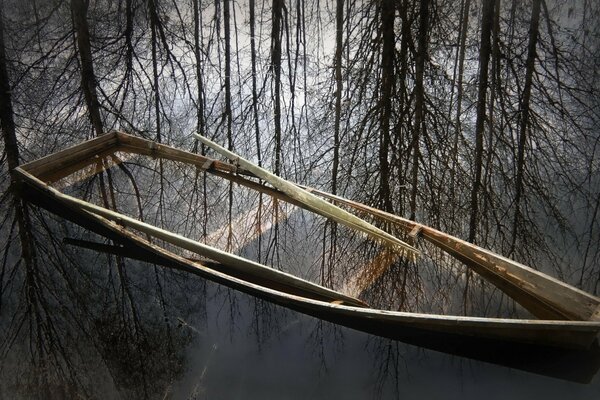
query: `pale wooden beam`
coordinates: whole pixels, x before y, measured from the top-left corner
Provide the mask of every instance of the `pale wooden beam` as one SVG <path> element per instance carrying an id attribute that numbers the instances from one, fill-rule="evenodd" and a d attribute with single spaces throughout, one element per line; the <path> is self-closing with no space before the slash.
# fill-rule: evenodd
<path id="1" fill-rule="evenodd" d="M 301 188 L 297 185 L 271 173 L 265 169 L 256 165 L 210 140 L 198 134 L 193 134 L 196 138 L 243 169 L 252 173 L 253 175 L 266 181 L 289 196 L 297 201 L 306 205 L 311 209 L 320 211 L 320 213 L 337 222 L 364 233 L 378 241 L 400 252 L 407 252 L 415 256 L 421 253 L 417 249 L 410 245 L 354 215 L 324 200 Z"/>

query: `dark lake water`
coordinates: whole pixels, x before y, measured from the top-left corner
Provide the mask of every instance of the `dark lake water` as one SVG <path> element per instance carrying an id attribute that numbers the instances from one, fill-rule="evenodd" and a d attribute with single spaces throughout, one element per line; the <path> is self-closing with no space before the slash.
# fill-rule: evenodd
<path id="1" fill-rule="evenodd" d="M 580 359 L 551 356 L 530 360 L 516 349 L 514 356 L 524 368 L 513 368 L 465 358 L 373 336 L 312 318 L 265 302 L 186 273 L 143 262 L 104 254 L 69 244 L 64 239 L 107 240 L 34 206 L 29 207 L 32 223 L 29 239 L 33 254 L 29 263 L 20 258 L 19 238 L 11 223 L 3 223 L 0 233 L 6 244 L 2 262 L 0 398 L 141 398 L 214 399 L 378 399 L 398 398 L 491 399 L 591 399 L 600 398 L 600 379 L 596 366 L 582 368 Z M 145 211 L 144 219 L 193 238 L 209 237 L 206 241 L 291 273 L 338 288 L 379 252 L 364 239 L 340 229 L 335 242 L 337 250 L 333 259 L 323 222 L 304 212 L 280 205 L 279 224 L 265 224 L 259 239 L 243 222 L 256 216 L 248 213 L 257 203 L 259 197 L 234 187 L 230 219 L 228 187 L 209 179 L 210 200 L 205 201 L 191 189 L 199 180 L 193 171 L 166 165 L 168 180 L 156 176 L 157 169 L 133 162 L 127 165 L 135 175 L 141 194 L 138 204 L 127 177 L 113 170 L 113 194 L 121 211 L 136 217 L 139 203 Z M 389 309 L 489 316 L 528 316 L 491 286 L 478 281 L 465 289 L 464 270 L 424 248 L 434 261 L 396 262 L 362 293 L 374 305 Z M 98 178 L 63 187 L 64 191 L 102 204 Z M 411 272 L 401 287 L 396 284 L 405 267 Z M 599 357 L 587 357 L 585 362 L 598 365 Z M 11 206 L 4 206 L 3 215 L 13 215 Z M 226 227 L 229 219 L 235 222 L 231 231 Z M 592 380 L 583 384 L 572 380 Z M 535 374 L 528 369 L 545 370 Z"/>

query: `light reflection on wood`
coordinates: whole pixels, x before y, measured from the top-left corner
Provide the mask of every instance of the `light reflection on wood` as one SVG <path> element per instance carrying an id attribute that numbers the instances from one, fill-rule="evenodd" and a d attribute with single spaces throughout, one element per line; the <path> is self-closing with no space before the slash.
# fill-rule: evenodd
<path id="1" fill-rule="evenodd" d="M 212 232 L 206 237 L 205 243 L 217 248 L 223 249 L 227 248 L 229 252 L 236 253 L 250 244 L 260 236 L 278 224 L 286 220 L 297 207 L 286 203 L 279 202 L 271 197 L 267 197 L 262 201 L 262 206 L 258 205 L 244 212 L 230 222 L 225 224 Z M 232 236 L 231 245 L 228 249 L 228 235 L 231 228 Z M 275 207 L 278 207 L 278 212 L 275 212 Z M 259 215 L 263 218 L 259 222 Z"/>
<path id="2" fill-rule="evenodd" d="M 43 180 L 51 184 L 56 189 L 61 190 L 90 178 L 102 172 L 112 168 L 137 156 L 136 154 L 119 152 L 112 151 L 104 152 L 95 156 L 81 161 L 80 163 L 74 164 L 67 169 L 45 176 Z"/>
<path id="3" fill-rule="evenodd" d="M 392 264 L 402 258 L 399 254 L 384 247 L 379 254 L 362 267 L 358 267 L 358 272 L 352 276 L 342 285 L 341 292 L 352 295 L 354 297 L 358 297 L 375 282 L 389 269 Z"/>

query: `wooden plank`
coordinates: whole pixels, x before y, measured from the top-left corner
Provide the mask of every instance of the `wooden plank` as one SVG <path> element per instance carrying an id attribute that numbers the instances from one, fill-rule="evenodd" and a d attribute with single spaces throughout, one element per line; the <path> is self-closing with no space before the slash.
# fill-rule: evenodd
<path id="1" fill-rule="evenodd" d="M 116 147 L 118 141 L 116 132 L 110 132 L 103 135 L 87 141 L 78 144 L 28 163 L 21 165 L 20 168 L 28 172 L 41 179 L 63 169 L 67 169 L 71 166 L 87 159 L 93 158 L 96 155 L 108 151 L 112 148 Z"/>
<path id="2" fill-rule="evenodd" d="M 130 246 L 114 245 L 67 237 L 63 239 L 63 243 L 69 245 L 107 254 L 115 255 L 149 263 L 155 263 L 157 258 L 149 257 L 148 258 L 147 253 L 137 251 L 137 248 Z"/>
<path id="3" fill-rule="evenodd" d="M 197 154 L 192 153 L 137 137 L 132 136 L 122 132 L 118 132 L 119 150 L 166 159 L 178 162 L 182 162 L 199 167 L 203 169 L 211 169 L 234 173 L 238 171 L 235 166 L 227 163 Z"/>
<path id="4" fill-rule="evenodd" d="M 276 201 L 270 197 L 266 197 L 262 203 L 244 212 L 231 221 L 226 223 L 208 234 L 204 240 L 204 242 L 218 248 L 226 248 L 231 253 L 235 253 L 242 249 L 255 240 L 265 232 L 284 221 L 290 216 L 295 208 L 290 206 L 284 207 L 282 203 Z M 259 213 L 263 217 L 259 220 Z M 276 206 L 279 212 L 274 211 Z M 231 232 L 231 238 L 228 236 Z"/>
<path id="5" fill-rule="evenodd" d="M 123 132 L 118 132 L 119 143 L 118 150 L 124 152 L 149 156 L 194 165 L 211 174 L 260 192 L 323 216 L 320 210 L 316 210 L 278 190 L 260 183 L 248 179 L 245 177 L 255 177 L 252 173 L 239 169 L 234 165 L 204 156 L 163 145 L 144 139 L 132 136 Z"/>
<path id="6" fill-rule="evenodd" d="M 321 214 L 326 216 L 332 220 L 367 234 L 367 235 L 401 253 L 406 252 L 415 256 L 420 253 L 417 249 L 354 215 L 304 190 L 296 185 L 281 178 L 258 166 L 202 136 L 197 134 L 193 135 L 200 140 L 200 141 L 222 155 L 228 158 L 237 165 L 250 172 L 254 175 L 268 182 L 276 188 L 284 192 L 289 196 L 315 210 L 320 210 Z"/>
<path id="7" fill-rule="evenodd" d="M 434 229 L 383 211 L 315 189 L 309 189 L 314 193 L 359 211 L 368 213 L 385 221 L 392 222 L 409 232 L 419 226 L 421 236 L 435 245 L 466 264 L 476 272 L 505 292 L 535 315 L 541 318 L 577 320 L 593 320 L 600 321 L 597 311 L 600 306 L 600 298 L 560 281 L 541 272 L 470 243 Z"/>
<path id="8" fill-rule="evenodd" d="M 381 252 L 362 267 L 357 269 L 357 273 L 349 277 L 345 282 L 340 291 L 348 294 L 354 297 L 360 297 L 362 293 L 375 283 L 394 263 L 400 259 L 396 252 L 392 252 L 385 247 Z"/>
<path id="9" fill-rule="evenodd" d="M 271 280 L 259 277 L 249 273 L 245 273 L 227 265 L 204 259 L 203 260 L 186 258 L 187 261 L 194 264 L 200 264 L 213 270 L 241 280 L 275 290 L 315 300 L 327 302 L 337 302 L 337 304 L 344 304 L 344 300 L 339 300 L 338 296 L 333 297 L 311 291 L 288 285 L 276 280 Z M 117 245 L 112 245 L 71 238 L 64 238 L 63 243 L 76 246 L 98 252 L 120 256 L 152 264 L 156 264 L 171 268 L 174 267 L 173 261 L 168 258 L 162 257 L 158 257 L 138 246 L 132 246 L 131 242 L 127 246 Z M 130 232 L 121 230 L 121 234 L 137 240 L 145 241 L 146 240 Z M 110 223 L 107 219 L 105 223 Z"/>

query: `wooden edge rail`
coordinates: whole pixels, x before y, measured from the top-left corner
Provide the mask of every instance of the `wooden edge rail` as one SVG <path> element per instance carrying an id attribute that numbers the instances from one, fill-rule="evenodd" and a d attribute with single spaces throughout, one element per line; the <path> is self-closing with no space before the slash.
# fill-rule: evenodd
<path id="1" fill-rule="evenodd" d="M 88 213 L 88 216 L 102 222 L 107 226 L 119 229 L 119 233 L 127 238 L 127 245 L 114 245 L 71 238 L 64 238 L 62 243 L 99 252 L 115 255 L 152 264 L 156 264 L 169 268 L 174 268 L 179 269 L 176 264 L 163 257 L 157 257 L 153 255 L 140 246 L 141 242 L 149 244 L 149 242 L 132 232 L 124 229 L 113 223 L 95 214 Z M 312 291 L 303 289 L 297 286 L 285 284 L 275 280 L 258 277 L 250 273 L 245 273 L 239 270 L 231 268 L 229 266 L 206 259 L 189 258 L 185 258 L 187 264 L 195 266 L 203 266 L 209 269 L 259 286 L 276 290 L 280 292 L 329 303 L 342 305 L 347 303 L 338 296 L 333 297 L 322 293 L 316 293 Z M 161 248 L 161 254 L 170 256 L 174 254 Z M 198 272 L 193 270 L 188 272 Z"/>
<path id="2" fill-rule="evenodd" d="M 354 215 L 317 196 L 278 176 L 232 152 L 205 137 L 198 134 L 193 135 L 203 143 L 257 177 L 263 179 L 295 200 L 306 205 L 311 209 L 315 210 L 319 210 L 321 215 L 325 215 L 330 219 L 361 232 L 401 253 L 406 252 L 415 256 L 421 254 L 416 248 Z"/>
<path id="3" fill-rule="evenodd" d="M 20 166 L 20 168 L 41 179 L 51 176 L 58 171 L 71 170 L 71 167 L 85 161 L 93 158 L 99 154 L 104 154 L 113 150 L 118 144 L 117 132 L 114 131 L 95 138 L 75 145 L 49 155 L 27 163 Z"/>
<path id="4" fill-rule="evenodd" d="M 122 132 L 117 132 L 119 144 L 119 150 L 137 153 L 138 154 L 171 160 L 171 161 L 182 162 L 196 166 L 204 170 L 214 169 L 225 172 L 234 173 L 238 172 L 236 166 L 211 158 L 172 147 L 167 145 L 161 144 L 145 139 L 132 136 Z"/>

